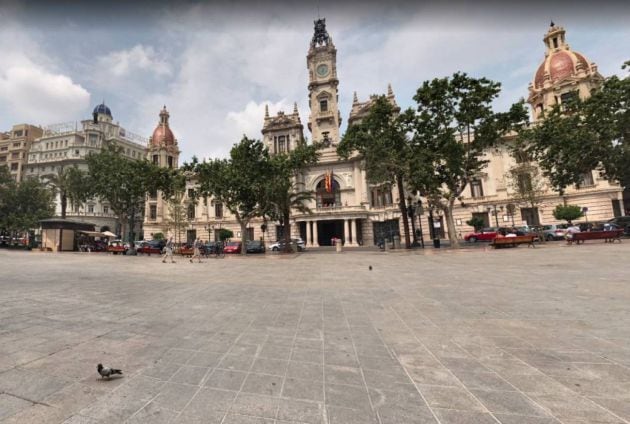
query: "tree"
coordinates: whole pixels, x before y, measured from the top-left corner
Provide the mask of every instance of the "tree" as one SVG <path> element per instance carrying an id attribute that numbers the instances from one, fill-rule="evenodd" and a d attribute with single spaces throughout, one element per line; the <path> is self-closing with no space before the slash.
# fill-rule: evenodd
<path id="1" fill-rule="evenodd" d="M 476 216 L 472 216 L 470 220 L 466 221 L 466 224 L 473 227 L 476 231 L 478 231 L 483 228 L 485 224 L 484 220 L 480 217 Z"/>
<path id="2" fill-rule="evenodd" d="M 135 240 L 134 230 L 136 217 L 143 210 L 145 198 L 149 193 L 159 190 L 163 191 L 163 196 L 170 195 L 173 191 L 174 170 L 160 167 L 145 160 L 135 160 L 124 156 L 120 147 L 111 146 L 97 153 L 90 154 L 87 159 L 91 189 L 95 196 L 109 203 L 121 227 L 127 222 L 129 231 L 128 236 L 129 241 Z"/>
<path id="3" fill-rule="evenodd" d="M 77 207 L 84 203 L 90 197 L 91 187 L 86 174 L 87 173 L 76 167 L 73 166 L 69 167 L 63 167 L 55 174 L 48 174 L 41 177 L 52 187 L 55 192 L 59 194 L 62 220 L 66 218 L 68 199 L 72 207 Z"/>
<path id="4" fill-rule="evenodd" d="M 621 78 L 613 76 L 604 81 L 602 86 L 592 91 L 591 96 L 584 100 L 576 98 L 571 102 L 556 106 L 536 125 L 521 134 L 521 142 L 527 150 L 539 163 L 544 175 L 555 189 L 562 194 L 568 186 L 581 184 L 584 174 L 596 169 L 605 178 L 626 188 L 630 187 L 630 168 L 627 164 L 630 160 L 630 77 Z"/>
<path id="5" fill-rule="evenodd" d="M 218 237 L 221 242 L 222 242 L 233 237 L 234 237 L 234 235 L 233 231 L 230 230 L 225 228 L 222 228 L 218 230 Z"/>
<path id="6" fill-rule="evenodd" d="M 198 183 L 197 195 L 207 197 L 213 196 L 215 201 L 223 203 L 228 210 L 233 214 L 239 224 L 241 232 L 242 254 L 246 254 L 247 230 L 248 223 L 255 217 L 263 215 L 260 202 L 264 197 L 269 174 L 269 155 L 263 143 L 259 140 L 250 139 L 244 136 L 242 140 L 231 148 L 229 159 L 217 159 L 199 162 L 194 157 L 191 164 L 186 164 L 184 168 L 193 171 L 194 177 Z"/>
<path id="7" fill-rule="evenodd" d="M 164 240 L 165 238 L 164 234 L 162 232 L 158 232 L 153 234 L 153 239 L 156 240 Z"/>
<path id="8" fill-rule="evenodd" d="M 528 207 L 535 208 L 541 203 L 544 197 L 546 185 L 538 167 L 530 162 L 517 163 L 517 164 L 509 169 L 505 176 L 511 197 L 514 202 L 527 205 Z"/>
<path id="9" fill-rule="evenodd" d="M 302 143 L 293 150 L 287 153 L 276 154 L 269 159 L 269 172 L 265 187 L 264 196 L 261 201 L 261 208 L 263 217 L 279 221 L 284 228 L 289 228 L 291 215 L 293 209 L 302 213 L 313 213 L 307 204 L 314 199 L 313 192 L 302 190 L 303 184 L 297 182 L 298 175 L 306 166 L 316 163 L 319 157 L 320 144 L 310 144 Z M 285 251 L 290 252 L 292 249 L 290 241 L 291 235 L 289 229 L 283 233 L 285 241 Z"/>
<path id="10" fill-rule="evenodd" d="M 40 220 L 54 216 L 54 208 L 53 195 L 45 184 L 35 179 L 29 178 L 23 181 L 18 185 L 12 178 L 8 169 L 6 166 L 0 166 L 0 230 L 7 231 L 13 235 L 38 227 Z"/>
<path id="11" fill-rule="evenodd" d="M 581 207 L 576 205 L 568 205 L 558 204 L 553 211 L 553 215 L 555 219 L 560 220 L 566 220 L 570 224 L 572 224 L 572 221 L 580 218 L 584 216 L 583 212 Z"/>
<path id="12" fill-rule="evenodd" d="M 402 115 L 399 114 L 399 108 L 389 102 L 386 96 L 377 96 L 374 101 L 367 115 L 358 122 L 349 127 L 337 149 L 341 157 L 348 158 L 355 150 L 365 160 L 367 181 L 373 184 L 395 183 L 398 191 L 399 207 L 403 223 L 406 247 L 410 249 L 411 243 L 407 213 L 405 190 L 405 184 L 411 172 L 413 157 L 413 153 L 410 141 L 407 135 L 409 119 L 413 112 L 407 112 Z"/>
<path id="13" fill-rule="evenodd" d="M 484 156 L 488 149 L 496 145 L 504 135 L 523 126 L 527 120 L 527 114 L 522 101 L 511 106 L 508 112 L 497 113 L 492 111 L 492 103 L 500 91 L 500 84 L 484 78 L 472 78 L 463 73 L 456 73 L 450 78 L 442 78 L 424 82 L 414 97 L 418 105 L 413 127 L 414 158 L 422 164 L 421 171 L 411 179 L 412 187 L 427 196 L 430 206 L 437 207 L 443 211 L 447 221 L 449 238 L 453 247 L 459 246 L 452 212 L 455 200 L 460 197 L 470 181 L 477 177 L 489 161 Z"/>

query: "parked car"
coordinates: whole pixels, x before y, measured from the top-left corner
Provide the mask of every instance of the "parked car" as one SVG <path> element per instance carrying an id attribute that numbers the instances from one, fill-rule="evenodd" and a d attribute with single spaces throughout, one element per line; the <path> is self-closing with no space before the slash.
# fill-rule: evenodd
<path id="1" fill-rule="evenodd" d="M 492 241 L 497 236 L 498 230 L 496 227 L 489 227 L 481 230 L 466 234 L 463 239 L 468 242 L 474 243 L 478 241 Z"/>
<path id="2" fill-rule="evenodd" d="M 223 251 L 224 253 L 229 254 L 227 253 L 236 254 L 241 253 L 242 249 L 242 246 L 241 242 L 231 242 L 233 241 L 225 243 L 225 245 Z"/>
<path id="3" fill-rule="evenodd" d="M 265 246 L 261 241 L 255 240 L 251 240 L 253 241 L 248 241 L 246 247 L 246 252 L 249 253 L 265 253 Z"/>
<path id="4" fill-rule="evenodd" d="M 542 227 L 543 237 L 548 241 L 560 240 L 564 240 L 567 232 L 568 224 L 552 224 L 550 225 L 543 225 Z"/>
<path id="5" fill-rule="evenodd" d="M 145 240 L 137 240 L 139 241 L 134 241 L 134 249 L 138 249 L 145 243 L 147 243 L 147 241 Z"/>
<path id="6" fill-rule="evenodd" d="M 305 244 L 302 239 L 291 239 L 291 245 L 296 251 L 300 252 L 305 250 Z M 275 243 L 271 244 L 269 247 L 270 250 L 275 251 L 281 251 L 285 249 L 286 244 L 284 240 L 280 240 Z"/>
<path id="7" fill-rule="evenodd" d="M 161 254 L 163 249 L 165 245 L 165 241 L 161 240 L 151 240 L 153 241 L 144 242 L 141 247 L 137 249 L 137 254 L 148 254 L 146 255 L 155 254 Z"/>
<path id="8" fill-rule="evenodd" d="M 125 255 L 127 253 L 128 247 L 128 246 L 124 244 L 122 240 L 114 240 L 110 241 L 107 247 L 107 252 L 110 252 L 115 255 L 117 254 L 121 254 Z"/>
<path id="9" fill-rule="evenodd" d="M 624 235 L 626 236 L 630 236 L 630 216 L 619 216 L 621 217 L 616 217 L 609 220 L 608 222 L 616 225 L 624 230 Z"/>
<path id="10" fill-rule="evenodd" d="M 217 243 L 218 242 L 208 242 L 202 246 L 202 254 L 205 255 L 211 255 L 216 253 Z"/>

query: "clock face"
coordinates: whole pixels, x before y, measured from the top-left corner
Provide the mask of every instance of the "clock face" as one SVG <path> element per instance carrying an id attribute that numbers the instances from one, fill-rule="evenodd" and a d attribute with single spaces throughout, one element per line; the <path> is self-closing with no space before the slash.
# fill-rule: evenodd
<path id="1" fill-rule="evenodd" d="M 327 75 L 328 73 L 328 66 L 325 64 L 321 64 L 317 66 L 316 71 L 319 76 L 323 77 Z"/>

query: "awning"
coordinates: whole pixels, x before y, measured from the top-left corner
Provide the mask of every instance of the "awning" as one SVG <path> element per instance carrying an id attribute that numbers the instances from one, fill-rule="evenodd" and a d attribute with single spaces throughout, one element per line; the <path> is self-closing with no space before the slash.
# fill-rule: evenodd
<path id="1" fill-rule="evenodd" d="M 104 231 L 102 234 L 103 236 L 108 237 L 116 237 L 116 234 L 113 233 L 109 231 Z"/>
<path id="2" fill-rule="evenodd" d="M 104 235 L 104 233 L 93 231 L 77 231 L 80 233 L 93 237 L 103 237 Z"/>

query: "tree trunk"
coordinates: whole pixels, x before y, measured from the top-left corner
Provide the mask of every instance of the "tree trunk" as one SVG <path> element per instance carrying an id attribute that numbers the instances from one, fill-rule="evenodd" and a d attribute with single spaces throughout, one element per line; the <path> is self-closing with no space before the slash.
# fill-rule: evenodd
<path id="1" fill-rule="evenodd" d="M 293 251 L 291 244 L 291 239 L 290 216 L 290 211 L 284 211 L 283 215 L 284 227 L 284 234 L 283 234 L 285 242 L 285 246 L 284 251 L 287 253 L 292 253 Z"/>
<path id="2" fill-rule="evenodd" d="M 396 183 L 398 188 L 399 200 L 399 206 L 401 214 L 403 220 L 403 224 L 405 240 L 405 246 L 407 249 L 411 248 L 411 244 L 409 230 L 409 224 L 407 214 L 406 206 L 406 202 L 404 194 L 403 180 L 402 176 L 398 175 L 396 177 Z"/>
<path id="3" fill-rule="evenodd" d="M 67 197 L 65 192 L 61 192 L 60 194 L 61 214 L 61 218 L 64 219 L 66 218 L 67 201 Z"/>
<path id="4" fill-rule="evenodd" d="M 453 216 L 453 207 L 455 199 L 456 198 L 452 197 L 448 201 L 448 206 L 444 210 L 446 218 L 448 229 L 448 233 L 451 246 L 455 248 L 460 248 L 459 242 L 459 238 L 458 240 Z"/>
<path id="5" fill-rule="evenodd" d="M 241 253 L 242 255 L 246 255 L 247 238 L 247 223 L 249 222 L 242 220 L 244 221 L 239 221 L 241 232 Z"/>

